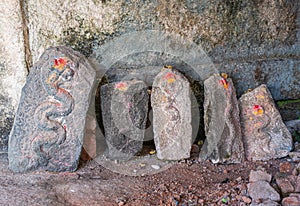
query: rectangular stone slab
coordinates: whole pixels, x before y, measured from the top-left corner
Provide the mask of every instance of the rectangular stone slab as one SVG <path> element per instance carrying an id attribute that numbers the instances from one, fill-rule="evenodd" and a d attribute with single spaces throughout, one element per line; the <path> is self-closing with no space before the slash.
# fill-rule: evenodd
<path id="1" fill-rule="evenodd" d="M 106 142 L 108 147 L 105 153 L 110 159 L 127 160 L 134 156 L 138 152 L 142 149 L 143 146 L 144 134 L 146 126 L 148 110 L 148 105 L 149 97 L 146 84 L 142 81 L 134 80 L 129 81 L 124 81 L 107 84 L 101 87 L 101 104 L 102 116 Z"/>
<path id="2" fill-rule="evenodd" d="M 241 113 L 241 122 L 243 138 L 245 150 L 246 158 L 251 161 L 263 160 L 264 161 L 271 159 L 280 158 L 287 156 L 289 151 L 291 151 L 293 144 L 292 138 L 290 133 L 287 128 L 284 124 L 270 93 L 266 85 L 263 84 L 257 88 L 250 92 L 244 94 L 239 100 L 239 105 Z"/>
<path id="3" fill-rule="evenodd" d="M 77 169 L 78 162 L 81 151 L 85 128 L 86 114 L 88 109 L 96 73 L 83 55 L 66 47 L 51 47 L 45 51 L 38 61 L 31 70 L 24 87 L 23 87 L 19 106 L 15 118 L 13 128 L 10 134 L 8 154 L 9 162 L 9 168 L 16 172 L 21 172 L 33 170 L 44 170 L 61 172 L 64 171 L 73 171 Z"/>
<path id="4" fill-rule="evenodd" d="M 199 156 L 201 160 L 210 160 L 214 163 L 241 163 L 244 159 L 244 151 L 241 132 L 239 113 L 238 101 L 237 101 L 235 88 L 230 78 L 226 78 L 217 74 L 204 81 L 204 119 L 206 139 Z"/>
<path id="5" fill-rule="evenodd" d="M 190 153 L 192 141 L 192 131 L 191 98 L 191 92 L 189 82 L 182 74 L 175 70 L 171 69 L 164 69 L 154 79 L 151 99 L 151 103 L 153 110 L 153 120 L 154 140 L 157 152 L 157 156 L 159 159 L 172 160 L 178 160 L 188 158 L 190 157 Z"/>

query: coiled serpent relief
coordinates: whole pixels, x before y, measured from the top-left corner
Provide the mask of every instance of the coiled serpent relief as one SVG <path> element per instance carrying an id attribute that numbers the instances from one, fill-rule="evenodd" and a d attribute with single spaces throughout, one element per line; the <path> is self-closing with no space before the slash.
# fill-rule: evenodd
<path id="1" fill-rule="evenodd" d="M 36 157 L 41 158 L 42 161 L 52 158 L 53 151 L 58 149 L 58 146 L 62 144 L 66 139 L 66 125 L 64 125 L 64 117 L 70 114 L 74 107 L 74 100 L 71 94 L 67 91 L 68 87 L 68 83 L 72 81 L 75 71 L 75 65 L 69 59 L 65 58 L 58 58 L 54 60 L 54 65 L 50 68 L 42 67 L 42 83 L 44 88 L 48 95 L 46 100 L 37 107 L 34 114 L 34 118 L 35 122 L 40 130 L 40 134 L 36 135 L 31 143 L 31 147 Z"/>
<path id="2" fill-rule="evenodd" d="M 257 128 L 255 132 L 258 136 L 260 139 L 260 140 L 265 142 L 265 144 L 263 145 L 265 149 L 267 149 L 268 153 L 270 150 L 270 144 L 272 139 L 272 135 L 269 128 L 271 122 L 271 118 L 267 114 L 263 113 L 265 114 L 259 115 L 256 117 L 257 121 L 261 123 L 261 126 Z"/>
<path id="3" fill-rule="evenodd" d="M 173 82 L 168 82 L 166 83 L 167 87 L 166 89 L 154 88 L 154 89 L 156 93 L 161 93 L 158 96 L 163 99 L 153 99 L 153 104 L 160 105 L 158 106 L 162 108 L 162 111 L 165 115 L 167 118 L 162 130 L 161 133 L 162 136 L 168 136 L 168 142 L 164 139 L 160 140 L 162 141 L 161 143 L 162 147 L 163 147 L 168 144 L 172 144 L 181 145 L 180 139 L 178 139 L 178 129 L 177 127 L 180 122 L 181 119 L 180 112 L 176 106 L 177 105 L 176 101 L 177 95 L 181 95 L 180 91 L 181 91 L 183 87 L 181 82 L 177 82 L 178 88 L 174 91 L 171 92 L 168 87 L 170 86 L 168 85 L 174 82 L 172 81 Z M 175 79 L 175 75 L 171 77 Z"/>

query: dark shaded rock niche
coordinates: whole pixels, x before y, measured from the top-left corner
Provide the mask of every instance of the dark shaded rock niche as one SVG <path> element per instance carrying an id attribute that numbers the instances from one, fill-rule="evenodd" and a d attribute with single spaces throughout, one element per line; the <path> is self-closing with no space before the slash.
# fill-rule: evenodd
<path id="1" fill-rule="evenodd" d="M 205 139 L 203 123 L 203 106 L 202 108 L 204 98 L 203 87 L 203 83 L 199 75 L 187 64 L 178 58 L 171 55 L 157 52 L 144 52 L 140 53 L 134 54 L 125 57 L 114 64 L 104 75 L 99 84 L 95 99 L 96 116 L 102 133 L 107 137 L 107 133 L 109 130 L 105 129 L 105 125 L 108 119 L 104 119 L 103 102 L 107 100 L 103 100 L 103 90 L 107 90 L 105 85 L 114 85 L 121 82 L 140 81 L 144 82 L 149 95 L 147 119 L 144 132 L 143 149 L 139 151 L 136 155 L 144 155 L 155 149 L 153 126 L 153 117 L 154 113 L 151 99 L 155 90 L 153 84 L 157 75 L 164 70 L 175 71 L 175 73 L 183 77 L 189 84 L 188 89 L 190 89 L 191 94 L 189 100 L 191 96 L 191 119 L 190 123 L 192 128 L 191 131 L 191 138 L 190 145 L 194 142 Z M 186 152 L 185 158 L 189 157 L 189 152 Z M 113 156 L 109 155 L 113 160 Z M 172 159 L 171 157 L 166 159 Z"/>

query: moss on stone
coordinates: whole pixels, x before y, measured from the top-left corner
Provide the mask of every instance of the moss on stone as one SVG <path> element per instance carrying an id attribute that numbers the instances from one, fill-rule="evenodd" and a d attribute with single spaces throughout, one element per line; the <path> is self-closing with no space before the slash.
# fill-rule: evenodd
<path id="1" fill-rule="evenodd" d="M 278 101 L 276 102 L 279 110 L 282 116 L 283 120 L 287 121 L 290 120 L 300 119 L 300 99 L 292 99 L 290 100 L 284 100 Z"/>
<path id="2" fill-rule="evenodd" d="M 98 46 L 103 44 L 105 40 L 109 38 L 111 34 L 107 32 L 102 32 L 92 24 L 93 23 L 87 21 L 83 18 L 79 16 L 78 16 L 74 19 L 78 22 L 78 26 L 68 27 L 63 30 L 61 38 L 58 40 L 60 43 L 70 47 L 80 52 L 86 56 L 90 56 L 90 55 L 93 51 L 93 47 Z"/>
<path id="3" fill-rule="evenodd" d="M 283 107 L 285 107 L 291 104 L 296 105 L 297 105 L 297 108 L 300 109 L 300 99 L 295 99 L 297 100 L 287 100 L 277 101 L 277 105 L 282 108 Z"/>

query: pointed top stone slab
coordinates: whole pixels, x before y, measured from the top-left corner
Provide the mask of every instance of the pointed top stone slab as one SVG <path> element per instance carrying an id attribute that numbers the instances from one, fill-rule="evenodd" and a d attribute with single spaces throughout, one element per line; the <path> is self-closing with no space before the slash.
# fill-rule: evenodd
<path id="1" fill-rule="evenodd" d="M 190 153 L 192 141 L 191 107 L 190 88 L 188 80 L 183 75 L 177 71 L 172 69 L 164 69 L 154 79 L 151 99 L 151 103 L 153 111 L 153 120 L 154 140 L 157 152 L 158 159 L 173 160 L 178 160 L 190 157 Z"/>
<path id="2" fill-rule="evenodd" d="M 247 159 L 255 161 L 260 160 L 268 160 L 278 158 L 286 157 L 291 150 L 293 146 L 292 136 L 283 122 L 279 112 L 276 108 L 275 104 L 269 91 L 266 85 L 262 85 L 252 91 L 245 94 L 239 99 L 239 102 L 241 114 L 241 123 L 244 143 L 246 156 Z"/>
<path id="3" fill-rule="evenodd" d="M 214 163 L 241 163 L 244 159 L 244 151 L 240 126 L 238 102 L 236 96 L 236 92 L 231 79 L 217 74 L 204 81 L 204 119 L 206 139 L 199 156 L 200 160 L 210 160 Z"/>
<path id="4" fill-rule="evenodd" d="M 102 116 L 105 133 L 105 137 L 107 145 L 106 155 L 111 159 L 122 160 L 128 160 L 141 150 L 143 146 L 144 135 L 146 126 L 148 110 L 148 104 L 149 96 L 147 90 L 147 86 L 143 81 L 135 80 L 124 81 L 107 84 L 101 87 L 101 102 Z"/>
<path id="5" fill-rule="evenodd" d="M 16 172 L 23 172 L 32 170 L 65 171 L 73 171 L 77 169 L 80 154 L 84 135 L 86 116 L 89 106 L 92 88 L 95 80 L 95 72 L 84 56 L 67 47 L 51 47 L 45 51 L 36 64 L 31 69 L 25 85 L 22 90 L 20 102 L 14 122 L 13 128 L 10 134 L 8 154 L 10 169 Z"/>

